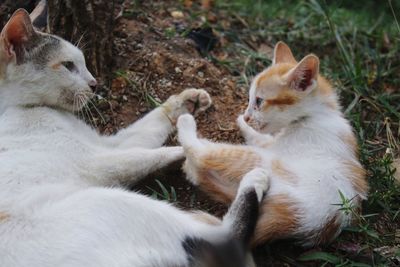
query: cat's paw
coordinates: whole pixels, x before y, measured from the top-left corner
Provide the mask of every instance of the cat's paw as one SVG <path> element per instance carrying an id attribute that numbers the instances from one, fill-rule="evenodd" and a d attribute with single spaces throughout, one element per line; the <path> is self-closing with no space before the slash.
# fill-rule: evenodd
<path id="1" fill-rule="evenodd" d="M 210 107 L 212 102 L 209 94 L 205 90 L 201 89 L 186 89 L 178 95 L 174 95 L 169 98 L 162 106 L 164 109 L 167 116 L 168 116 L 172 123 L 175 123 L 180 115 L 190 113 L 188 114 L 196 115 L 199 113 L 204 111 Z"/>
<path id="2" fill-rule="evenodd" d="M 264 196 L 268 190 L 269 188 L 270 183 L 269 178 L 269 174 L 267 170 L 262 168 L 255 168 L 246 174 L 243 178 L 240 183 L 239 189 L 239 193 L 249 188 L 254 188 L 256 192 L 258 201 L 261 202 Z"/>
<path id="3" fill-rule="evenodd" d="M 189 113 L 195 115 L 206 110 L 207 109 L 211 106 L 212 102 L 210 95 L 204 90 L 202 89 L 197 89 L 191 88 L 193 89 L 187 89 L 178 95 L 180 97 L 183 104 Z"/>
<path id="4" fill-rule="evenodd" d="M 189 114 L 184 114 L 179 117 L 177 123 L 178 132 L 181 132 L 187 130 L 196 131 L 196 124 L 195 120 L 193 116 Z"/>

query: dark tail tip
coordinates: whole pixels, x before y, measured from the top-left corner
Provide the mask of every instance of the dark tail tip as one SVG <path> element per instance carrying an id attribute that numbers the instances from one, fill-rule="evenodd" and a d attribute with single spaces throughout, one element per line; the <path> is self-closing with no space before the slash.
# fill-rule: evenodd
<path id="1" fill-rule="evenodd" d="M 46 29 L 48 22 L 48 12 L 47 1 L 45 0 L 41 0 L 37 5 L 30 15 L 31 20 L 34 27 L 39 30 L 43 30 Z"/>

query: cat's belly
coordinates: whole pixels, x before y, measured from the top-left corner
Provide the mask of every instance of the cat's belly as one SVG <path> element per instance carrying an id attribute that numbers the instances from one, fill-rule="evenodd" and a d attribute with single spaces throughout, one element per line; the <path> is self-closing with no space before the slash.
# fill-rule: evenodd
<path id="1" fill-rule="evenodd" d="M 189 216 L 165 203 L 136 194 L 116 189 L 93 188 L 70 193 L 64 198 L 60 198 L 61 193 L 57 193 L 43 208 L 39 207 L 31 214 L 21 219 L 13 221 L 15 215 L 11 212 L 7 221 L 0 225 L 0 266 L 126 266 L 147 267 L 186 266 L 187 257 L 181 242 L 187 234 L 195 235 L 199 230 L 195 226 L 196 222 L 189 221 Z M 55 188 L 45 188 L 46 192 L 58 190 Z"/>
<path id="2" fill-rule="evenodd" d="M 65 143 L 64 145 L 58 144 L 51 144 L 47 143 L 46 145 L 51 149 L 46 149 L 38 145 L 26 145 L 24 149 L 14 147 L 11 145 L 0 147 L 0 192 L 7 193 L 12 195 L 32 186 L 46 183 L 55 184 L 60 183 L 85 184 L 85 180 L 82 177 L 82 169 L 90 153 L 82 150 L 81 146 L 79 151 L 75 152 L 73 144 Z M 69 146 L 67 150 L 65 145 Z"/>

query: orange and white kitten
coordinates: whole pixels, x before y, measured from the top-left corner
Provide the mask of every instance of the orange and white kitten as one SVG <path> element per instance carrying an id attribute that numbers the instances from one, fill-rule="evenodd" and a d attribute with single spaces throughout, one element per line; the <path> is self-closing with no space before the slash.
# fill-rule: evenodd
<path id="1" fill-rule="evenodd" d="M 182 115 L 178 121 L 179 140 L 183 146 L 187 157 L 184 168 L 190 181 L 198 186 L 214 198 L 228 204 L 234 199 L 240 181 L 245 173 L 256 167 L 267 169 L 270 188 L 262 205 L 261 214 L 253 241 L 254 245 L 277 239 L 294 238 L 301 241 L 305 245 L 316 245 L 332 241 L 352 220 L 352 214 L 341 210 L 342 200 L 340 194 L 350 200 L 357 210 L 360 205 L 361 200 L 366 198 L 368 187 L 365 177 L 365 172 L 358 160 L 356 140 L 348 121 L 344 117 L 340 109 L 335 91 L 327 80 L 319 75 L 319 58 L 311 54 L 297 62 L 286 44 L 280 42 L 275 46 L 273 64 L 254 78 L 251 86 L 248 106 L 244 115 L 238 117 L 238 124 L 248 145 L 236 145 L 212 143 L 198 138 L 196 134 L 196 123 L 190 115 Z"/>

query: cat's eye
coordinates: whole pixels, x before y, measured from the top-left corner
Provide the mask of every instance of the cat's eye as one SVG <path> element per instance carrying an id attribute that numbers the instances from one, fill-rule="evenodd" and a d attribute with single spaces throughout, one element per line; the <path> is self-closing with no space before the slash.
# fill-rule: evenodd
<path id="1" fill-rule="evenodd" d="M 258 108 L 262 105 L 263 101 L 263 99 L 259 97 L 256 97 L 256 107 Z"/>
<path id="2" fill-rule="evenodd" d="M 75 64 L 71 61 L 65 61 L 61 63 L 63 66 L 71 72 L 77 71 L 76 70 L 76 68 Z"/>

